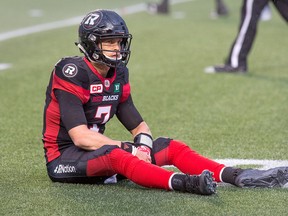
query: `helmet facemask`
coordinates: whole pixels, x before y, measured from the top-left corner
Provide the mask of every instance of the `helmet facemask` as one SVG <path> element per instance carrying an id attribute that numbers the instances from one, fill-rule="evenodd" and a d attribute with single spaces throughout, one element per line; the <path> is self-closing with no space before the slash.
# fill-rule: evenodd
<path id="1" fill-rule="evenodd" d="M 95 49 L 93 53 L 92 52 L 91 60 L 97 62 L 103 63 L 110 67 L 115 67 L 119 65 L 121 63 L 125 65 L 128 63 L 130 56 L 131 50 L 130 52 L 130 47 L 132 36 L 129 34 L 122 36 L 124 35 L 103 36 L 92 34 L 89 35 L 89 40 L 93 41 Z M 117 38 L 121 39 L 120 46 L 119 45 L 120 50 L 113 50 L 105 49 L 102 47 L 102 43 L 104 40 L 115 39 L 119 39 Z M 116 58 L 110 57 L 109 53 L 110 53 L 116 56 Z"/>

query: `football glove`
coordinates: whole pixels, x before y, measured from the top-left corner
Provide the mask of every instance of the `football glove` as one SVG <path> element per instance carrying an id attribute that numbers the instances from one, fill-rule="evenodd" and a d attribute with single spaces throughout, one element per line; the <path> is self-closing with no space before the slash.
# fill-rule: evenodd
<path id="1" fill-rule="evenodd" d="M 126 142 L 121 142 L 121 149 L 125 150 L 125 151 L 130 153 L 135 156 L 137 152 L 137 148 L 132 144 L 134 143 Z"/>

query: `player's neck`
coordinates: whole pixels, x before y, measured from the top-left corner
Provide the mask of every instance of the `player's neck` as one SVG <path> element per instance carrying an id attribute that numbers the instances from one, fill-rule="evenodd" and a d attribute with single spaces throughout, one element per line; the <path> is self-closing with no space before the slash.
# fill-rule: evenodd
<path id="1" fill-rule="evenodd" d="M 92 63 L 92 64 L 101 76 L 106 77 L 110 68 L 111 67 L 109 67 L 106 65 L 102 64 Z"/>

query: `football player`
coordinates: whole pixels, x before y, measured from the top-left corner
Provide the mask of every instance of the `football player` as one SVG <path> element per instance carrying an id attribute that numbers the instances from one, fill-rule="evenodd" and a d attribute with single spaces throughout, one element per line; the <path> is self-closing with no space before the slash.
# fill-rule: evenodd
<path id="1" fill-rule="evenodd" d="M 132 36 L 129 32 L 124 20 L 115 12 L 108 10 L 96 10 L 86 15 L 79 26 L 79 40 L 76 44 L 84 55 L 77 57 L 66 57 L 57 62 L 52 72 L 49 84 L 46 93 L 46 102 L 44 112 L 43 139 L 48 175 L 53 182 L 74 183 L 114 183 L 121 179 L 126 178 L 144 187 L 179 191 L 205 195 L 215 194 L 216 188 L 216 182 L 226 182 L 241 187 L 279 187 L 288 182 L 288 167 L 282 167 L 264 171 L 256 170 L 244 170 L 225 166 L 200 155 L 183 142 L 177 140 L 161 137 L 154 140 L 148 126 L 134 105 L 132 98 L 127 65 L 130 55 L 130 47 Z M 115 114 L 119 120 L 132 135 L 133 142 L 115 140 L 104 135 L 105 125 Z M 162 168 L 163 165 L 174 165 L 183 173 L 178 173 Z"/>

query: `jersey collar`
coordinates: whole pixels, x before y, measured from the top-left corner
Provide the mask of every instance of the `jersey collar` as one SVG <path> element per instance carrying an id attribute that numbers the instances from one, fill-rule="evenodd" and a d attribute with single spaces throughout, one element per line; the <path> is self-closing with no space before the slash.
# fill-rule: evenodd
<path id="1" fill-rule="evenodd" d="M 109 89 L 111 85 L 114 81 L 116 78 L 116 69 L 114 69 L 114 73 L 112 77 L 108 78 L 103 77 L 96 69 L 86 57 L 83 57 L 84 62 L 85 62 L 92 72 L 99 78 L 106 89 L 106 90 L 110 90 Z"/>

